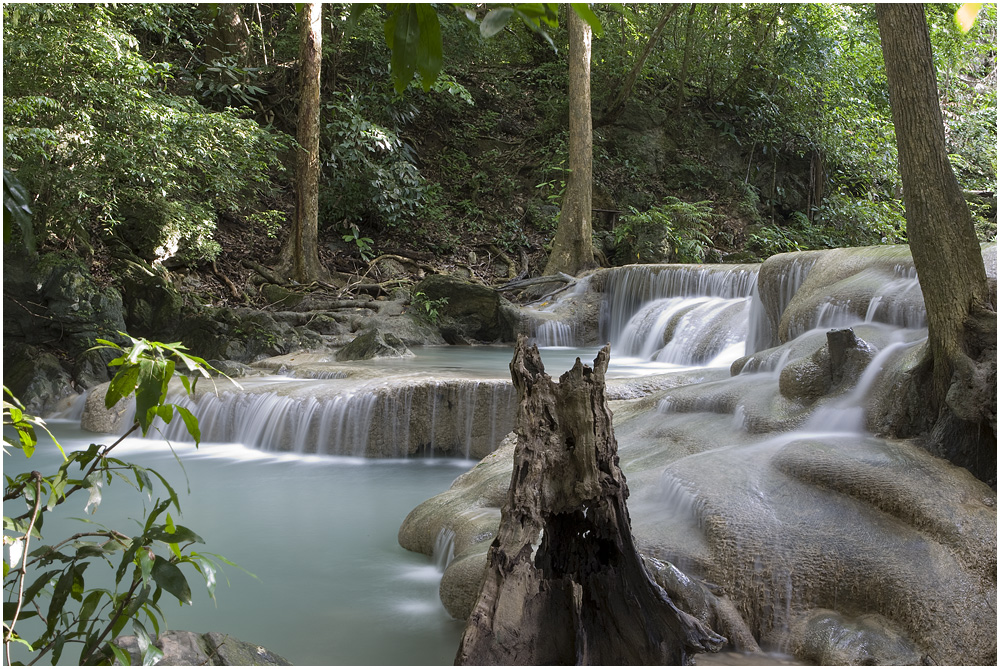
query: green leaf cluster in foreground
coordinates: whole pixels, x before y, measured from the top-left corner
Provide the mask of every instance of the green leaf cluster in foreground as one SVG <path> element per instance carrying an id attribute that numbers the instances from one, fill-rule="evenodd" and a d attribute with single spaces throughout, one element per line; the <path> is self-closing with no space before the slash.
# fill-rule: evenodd
<path id="1" fill-rule="evenodd" d="M 129 654 L 111 642 L 129 626 L 138 639 L 143 664 L 154 664 L 163 654 L 152 642 L 159 634 L 163 615 L 159 604 L 164 592 L 185 605 L 192 604 L 192 591 L 184 568 L 197 572 L 213 600 L 220 563 L 233 564 L 221 556 L 192 549 L 204 541 L 196 532 L 175 522 L 171 512 L 181 514 L 178 495 L 168 481 L 156 471 L 111 456 L 113 449 L 137 429 L 145 436 L 157 416 L 168 424 L 177 411 L 196 443 L 201 439 L 197 419 L 188 409 L 166 403 L 167 388 L 179 364 L 195 379 L 180 375 L 185 391 L 191 394 L 198 377 L 209 377 L 210 366 L 177 343 L 165 344 L 122 335 L 131 343 L 127 347 L 101 339 L 97 348 L 111 348 L 122 354 L 109 365 L 119 368 L 108 388 L 105 402 L 109 408 L 134 395 L 136 406 L 135 422 L 120 439 L 107 446 L 94 444 L 84 451 L 63 452 L 63 461 L 54 474 L 44 475 L 36 471 L 5 477 L 4 502 L 4 543 L 11 559 L 4 559 L 4 650 L 6 663 L 13 664 L 12 646 L 25 646 L 35 662 L 47 655 L 53 665 L 59 661 L 68 643 L 79 650 L 79 664 L 130 663 Z M 83 518 L 81 531 L 57 540 L 47 539 L 43 532 L 46 515 L 61 508 L 75 493 L 87 493 L 83 512 L 93 514 L 101 503 L 104 489 L 116 480 L 137 491 L 144 512 L 139 533 L 126 533 Z M 47 431 L 44 421 L 27 413 L 6 387 L 3 414 L 5 447 L 22 451 L 30 459 L 37 447 L 36 427 Z M 87 578 L 97 570 L 101 564 L 113 571 L 114 587 L 87 587 Z M 30 637 L 22 633 L 20 624 L 35 618 Z M 154 498 L 154 488 L 165 492 L 165 498 Z"/>

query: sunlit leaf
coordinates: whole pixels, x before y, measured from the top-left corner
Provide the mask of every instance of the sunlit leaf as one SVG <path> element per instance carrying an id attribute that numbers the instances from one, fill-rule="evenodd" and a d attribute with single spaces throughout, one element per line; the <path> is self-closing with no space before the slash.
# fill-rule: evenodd
<path id="1" fill-rule="evenodd" d="M 509 7 L 504 7 L 490 10 L 486 15 L 480 24 L 480 31 L 482 36 L 486 38 L 492 37 L 501 31 L 508 23 L 514 13 L 514 9 Z"/>
<path id="2" fill-rule="evenodd" d="M 965 3 L 955 12 L 955 19 L 956 23 L 962 32 L 968 32 L 974 25 L 978 15 L 982 7 L 982 3 Z"/>

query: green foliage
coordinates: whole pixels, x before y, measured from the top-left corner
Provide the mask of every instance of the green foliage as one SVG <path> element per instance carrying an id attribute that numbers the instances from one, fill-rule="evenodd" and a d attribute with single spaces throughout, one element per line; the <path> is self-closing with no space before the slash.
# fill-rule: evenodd
<path id="1" fill-rule="evenodd" d="M 775 254 L 794 251 L 803 250 L 802 246 L 787 232 L 781 228 L 773 225 L 760 225 L 748 235 L 746 249 L 755 255 L 756 260 L 761 261 Z"/>
<path id="2" fill-rule="evenodd" d="M 630 213 L 621 217 L 614 231 L 615 258 L 619 263 L 636 262 L 666 262 L 701 263 L 705 261 L 712 243 L 709 237 L 715 217 L 710 202 L 689 203 L 669 196 L 663 203 L 642 212 L 630 207 Z"/>
<path id="3" fill-rule="evenodd" d="M 87 450 L 63 453 L 63 462 L 54 474 L 46 476 L 37 471 L 5 477 L 4 545 L 9 549 L 10 561 L 4 560 L 4 644 L 9 662 L 12 644 L 24 645 L 37 662 L 51 652 L 50 662 L 57 664 L 67 643 L 80 646 L 79 664 L 110 663 L 113 658 L 128 665 L 128 654 L 110 642 L 130 624 L 139 641 L 144 664 L 153 664 L 163 654 L 151 642 L 159 633 L 163 615 L 159 602 L 165 592 L 184 604 L 191 604 L 191 589 L 182 566 L 197 571 L 213 599 L 219 560 L 232 565 L 221 556 L 192 550 L 191 545 L 204 542 L 194 531 L 175 523 L 169 509 L 180 514 L 179 498 L 166 479 L 155 471 L 111 456 L 112 450 L 137 428 L 145 434 L 156 416 L 169 423 L 176 412 L 197 444 L 200 438 L 197 418 L 187 409 L 164 403 L 167 384 L 179 363 L 190 373 L 208 376 L 208 366 L 199 358 L 185 354 L 183 346 L 131 338 L 128 348 L 103 339 L 98 348 L 111 348 L 122 354 L 109 364 L 118 368 L 106 394 L 108 406 L 134 394 L 137 407 L 135 424 L 120 439 L 108 446 L 92 445 Z M 44 519 L 78 493 L 87 492 L 84 513 L 94 513 L 101 503 L 104 490 L 115 478 L 126 483 L 151 502 L 136 533 L 129 534 L 89 521 L 83 530 L 59 541 L 42 544 Z M 4 401 L 3 414 L 5 455 L 8 447 L 20 450 L 29 458 L 34 454 L 37 441 L 35 427 L 45 428 L 42 420 L 25 414 L 19 402 L 4 388 L 11 401 Z M 114 574 L 114 588 L 87 587 L 86 580 L 100 563 L 108 566 Z M 25 638 L 17 624 L 37 617 L 44 626 L 35 638 Z M 167 497 L 153 499 L 154 477 Z M 193 383 L 181 375 L 186 390 L 193 393 Z M 18 515 L 15 509 L 23 505 L 24 511 Z"/>
<path id="4" fill-rule="evenodd" d="M 360 220 L 369 220 L 395 227 L 410 221 L 416 216 L 427 193 L 427 186 L 415 164 L 415 153 L 411 145 L 403 141 L 395 124 L 411 120 L 415 112 L 411 105 L 399 109 L 387 104 L 383 111 L 390 119 L 386 125 L 370 120 L 370 112 L 363 107 L 361 95 L 346 92 L 334 94 L 325 107 L 328 120 L 324 128 L 323 145 L 329 148 L 324 161 L 323 182 L 321 186 L 321 218 L 330 221 L 345 221 L 356 224 Z M 378 96 L 370 95 L 364 98 L 373 106 L 379 101 Z"/>
<path id="5" fill-rule="evenodd" d="M 411 299 L 411 305 L 415 311 L 417 317 L 432 325 L 438 324 L 441 309 L 448 304 L 448 297 L 443 297 L 436 299 L 430 299 L 421 291 L 414 293 Z"/>
<path id="6" fill-rule="evenodd" d="M 857 198 L 836 194 L 827 198 L 821 207 L 817 209 L 815 221 L 817 225 L 832 232 L 832 246 L 856 246 L 906 243 L 906 227 L 902 202 L 897 200 L 873 200 L 866 198 Z"/>
<path id="7" fill-rule="evenodd" d="M 347 234 L 341 235 L 344 241 L 354 245 L 358 251 L 361 257 L 365 262 L 369 262 L 373 258 L 372 251 L 373 240 L 368 237 L 362 237 L 360 231 L 357 226 L 352 224 L 350 230 Z"/>
<path id="8" fill-rule="evenodd" d="M 144 229 L 145 236 L 160 239 L 154 249 L 186 248 L 190 258 L 212 257 L 219 250 L 210 243 L 218 209 L 251 214 L 256 198 L 272 189 L 270 173 L 279 168 L 278 153 L 289 145 L 289 139 L 245 119 L 233 109 L 213 113 L 192 98 L 167 92 L 176 71 L 171 64 L 146 60 L 116 10 L 104 5 L 4 5 L 4 130 L 5 160 L 34 198 L 36 232 L 89 244 L 92 229 L 131 241 L 124 228 L 135 201 L 157 210 L 156 222 L 173 221 L 166 229 Z M 131 221 L 143 228 L 142 218 Z"/>
<path id="9" fill-rule="evenodd" d="M 36 249 L 31 217 L 32 213 L 28 201 L 29 195 L 17 178 L 9 170 L 3 169 L 4 191 L 4 223 L 3 240 L 4 244 L 10 243 L 15 222 L 20 232 L 24 247 L 30 254 L 34 254 Z"/>

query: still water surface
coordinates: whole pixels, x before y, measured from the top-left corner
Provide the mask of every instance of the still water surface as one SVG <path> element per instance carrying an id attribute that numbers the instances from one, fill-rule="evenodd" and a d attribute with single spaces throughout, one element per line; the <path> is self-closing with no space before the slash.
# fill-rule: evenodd
<path id="1" fill-rule="evenodd" d="M 184 470 L 163 441 L 134 439 L 115 449 L 116 456 L 157 470 L 169 480 L 179 495 L 183 516 L 174 520 L 196 531 L 207 543 L 196 550 L 220 553 L 258 577 L 227 566 L 216 592 L 217 605 L 207 596 L 200 576 L 192 569 L 186 571 L 194 593 L 194 606 L 181 606 L 167 595 L 161 601 L 168 628 L 201 632 L 216 631 L 269 648 L 297 665 L 369 665 L 452 664 L 463 625 L 448 616 L 437 597 L 440 575 L 429 557 L 402 550 L 395 539 L 402 520 L 417 504 L 449 487 L 453 479 L 473 465 L 472 461 L 443 459 L 375 460 L 321 456 L 303 457 L 269 454 L 235 445 L 175 445 Z M 146 497 L 117 482 L 105 491 L 104 499 L 93 520 L 127 532 L 138 530 L 132 520 Z M 54 473 L 60 457 L 52 444 L 42 444 L 30 462 L 18 454 L 4 459 L 7 475 L 30 468 Z M 55 516 L 82 516 L 87 496 L 81 491 L 46 522 L 46 539 L 56 540 L 82 528 L 77 521 L 56 522 Z M 83 448 L 93 442 L 110 443 L 68 421 L 49 421 L 64 448 Z M 94 571 L 112 571 L 96 563 L 87 573 L 89 587 L 95 586 Z M 76 662 L 69 647 L 61 662 Z"/>

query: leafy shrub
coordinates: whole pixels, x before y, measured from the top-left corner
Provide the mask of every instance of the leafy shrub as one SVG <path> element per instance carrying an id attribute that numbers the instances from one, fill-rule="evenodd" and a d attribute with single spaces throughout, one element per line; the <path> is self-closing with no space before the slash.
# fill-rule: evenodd
<path id="1" fill-rule="evenodd" d="M 618 262 L 667 262 L 700 263 L 705 261 L 712 244 L 708 234 L 715 216 L 708 201 L 693 203 L 684 202 L 674 197 L 667 197 L 662 204 L 641 212 L 630 206 L 630 213 L 622 215 L 615 229 L 615 257 Z"/>
<path id="2" fill-rule="evenodd" d="M 748 235 L 746 249 L 756 256 L 757 261 L 761 261 L 775 254 L 802 250 L 803 248 L 793 236 L 781 228 L 772 224 L 759 226 Z"/>
<path id="3" fill-rule="evenodd" d="M 360 220 L 380 221 L 391 227 L 401 226 L 415 219 L 428 192 L 428 186 L 415 164 L 416 156 L 413 147 L 401 139 L 397 128 L 370 120 L 357 95 L 339 92 L 324 106 L 329 119 L 324 128 L 323 142 L 327 149 L 321 186 L 321 217 L 326 220 L 356 222 Z M 399 120 L 407 120 L 415 110 L 394 113 Z"/>
<path id="4" fill-rule="evenodd" d="M 437 325 L 440 315 L 440 310 L 448 304 L 448 297 L 443 297 L 436 299 L 430 299 L 422 292 L 418 291 L 411 297 L 411 305 L 414 309 L 417 317 L 432 325 Z"/>
<path id="5" fill-rule="evenodd" d="M 121 354 L 108 364 L 119 369 L 109 385 L 105 400 L 108 409 L 124 398 L 135 396 L 135 422 L 119 440 L 105 447 L 94 443 L 86 451 L 63 452 L 63 463 L 55 473 L 46 477 L 37 471 L 5 477 L 5 502 L 4 545 L 9 548 L 10 562 L 4 559 L 4 648 L 9 663 L 12 644 L 19 644 L 35 655 L 32 665 L 51 651 L 51 664 L 58 663 L 66 644 L 80 644 L 79 664 L 108 663 L 113 659 L 129 665 L 129 654 L 112 643 L 130 621 L 138 640 L 144 664 L 153 664 L 163 653 L 152 644 L 163 616 L 158 603 L 165 592 L 185 604 L 191 604 L 191 589 L 181 567 L 186 565 L 201 574 L 213 599 L 218 567 L 214 559 L 233 564 L 217 555 L 190 550 L 190 545 L 203 541 L 194 531 L 174 523 L 169 508 L 180 511 L 178 497 L 168 482 L 155 471 L 110 456 L 114 448 L 137 429 L 145 436 L 156 418 L 168 423 L 178 415 L 197 444 L 201 437 L 197 419 L 187 408 L 165 403 L 168 384 L 179 363 L 189 373 L 208 377 L 208 365 L 200 358 L 186 354 L 184 346 L 130 338 L 131 344 L 126 349 L 108 340 L 97 340 L 101 347 Z M 97 510 L 104 487 L 117 477 L 152 500 L 153 477 L 159 480 L 168 497 L 156 500 L 144 515 L 137 534 L 132 535 L 88 521 L 82 531 L 62 540 L 40 545 L 45 518 L 78 492 L 86 491 L 89 496 L 83 511 Z M 44 421 L 28 414 L 5 386 L 3 408 L 5 456 L 9 446 L 32 458 L 38 441 L 35 428 L 45 429 Z M 86 580 L 102 562 L 114 570 L 114 588 L 86 587 Z M 23 636 L 17 623 L 37 617 L 45 626 L 38 637 L 30 641 Z M 184 389 L 193 393 L 195 383 L 181 374 Z M 23 504 L 24 512 L 17 516 L 17 507 Z"/>
<path id="6" fill-rule="evenodd" d="M 863 197 L 854 197 L 838 193 L 827 197 L 816 211 L 814 223 L 831 231 L 835 237 L 835 246 L 855 246 L 906 243 L 906 226 L 902 201 L 895 200 L 874 200 Z"/>

